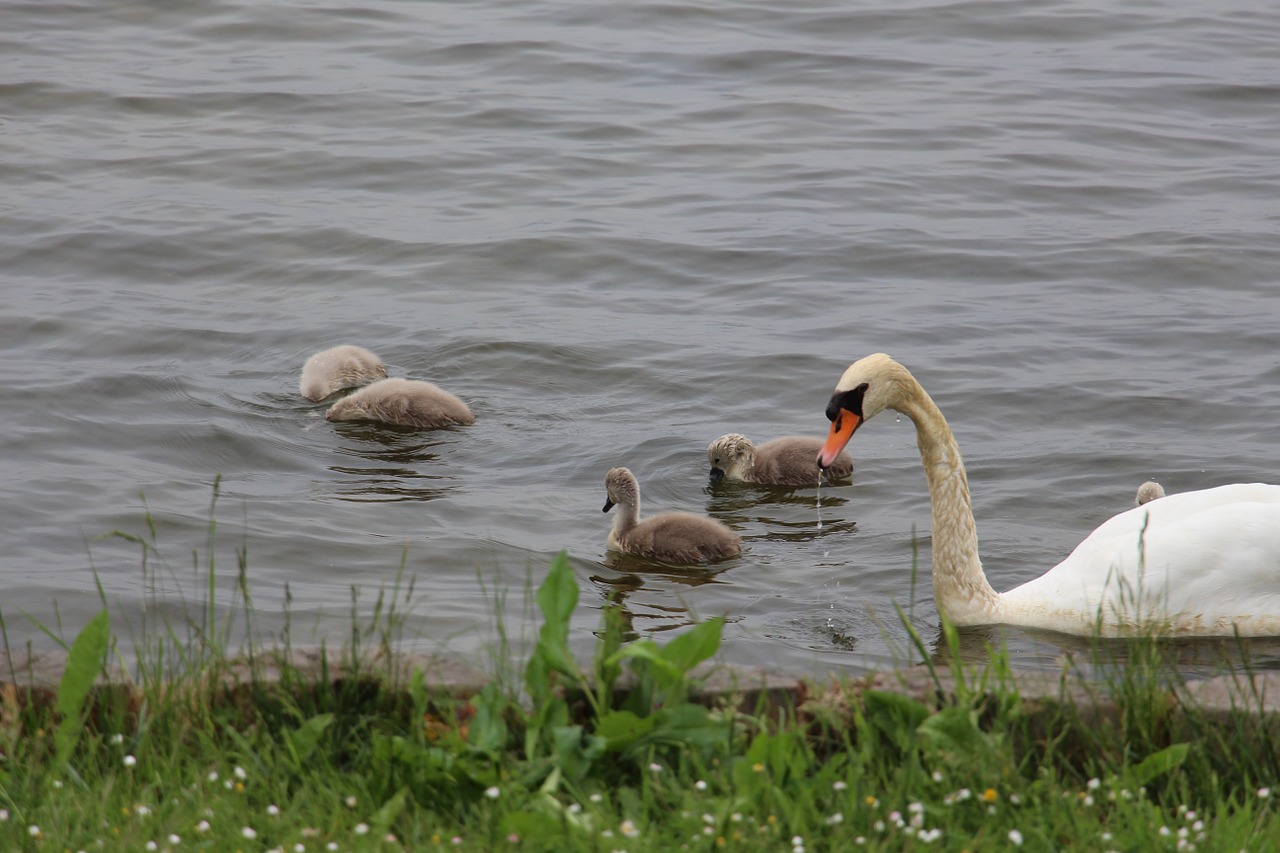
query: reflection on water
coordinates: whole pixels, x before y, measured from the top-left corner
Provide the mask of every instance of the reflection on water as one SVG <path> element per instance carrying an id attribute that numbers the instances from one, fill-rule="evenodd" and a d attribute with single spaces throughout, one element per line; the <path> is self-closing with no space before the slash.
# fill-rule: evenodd
<path id="1" fill-rule="evenodd" d="M 764 529 L 765 534 L 746 537 L 751 540 L 767 539 L 788 542 L 812 541 L 829 534 L 849 533 L 857 529 L 855 520 L 836 518 L 824 521 L 821 510 L 824 506 L 829 510 L 846 505 L 849 499 L 828 492 L 824 501 L 816 487 L 804 487 L 749 485 L 721 481 L 705 489 L 708 495 L 707 512 L 738 531 Z"/>
<path id="2" fill-rule="evenodd" d="M 1234 670 L 1280 670 L 1280 638 L 1187 638 L 1160 640 L 1080 637 L 1032 629 L 1019 629 L 986 626 L 958 630 L 954 650 L 947 642 L 942 632 L 938 631 L 931 646 L 930 660 L 935 666 L 948 667 L 955 659 L 970 665 L 983 666 L 991 660 L 993 650 L 1006 650 L 1014 668 L 1044 671 L 1060 671 L 1067 669 L 1090 680 L 1107 680 L 1115 678 L 1117 670 L 1134 660 L 1157 664 L 1157 669 L 1189 679 L 1208 678 Z"/>
<path id="3" fill-rule="evenodd" d="M 695 624 L 710 614 L 693 613 L 681 593 L 681 588 L 693 588 L 709 584 L 725 583 L 718 578 L 731 568 L 735 561 L 709 566 L 676 568 L 631 555 L 610 551 L 602 562 L 605 567 L 617 571 L 616 575 L 593 574 L 589 579 L 598 589 L 604 599 L 617 605 L 625 623 L 629 640 L 648 633 L 668 631 Z M 637 620 L 643 622 L 641 631 L 634 628 Z"/>
<path id="4" fill-rule="evenodd" d="M 342 422 L 333 424 L 336 432 L 347 441 L 336 451 L 348 457 L 366 460 L 371 464 L 335 464 L 328 466 L 329 470 L 344 476 L 332 484 L 338 499 L 351 501 L 427 501 L 442 497 L 456 487 L 449 476 L 439 471 L 440 463 L 437 451 L 448 439 L 438 432 L 428 432 L 365 422 Z"/>

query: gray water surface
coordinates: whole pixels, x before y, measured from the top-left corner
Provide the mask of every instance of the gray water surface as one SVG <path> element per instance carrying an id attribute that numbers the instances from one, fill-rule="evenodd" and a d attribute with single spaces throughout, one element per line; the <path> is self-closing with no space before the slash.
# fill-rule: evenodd
<path id="1" fill-rule="evenodd" d="M 220 612 L 233 606 L 238 551 L 244 554 L 257 627 L 292 632 L 341 642 L 398 578 L 414 580 L 406 640 L 482 659 L 492 641 L 495 597 L 506 597 L 508 630 L 528 635 L 524 591 L 567 548 L 584 591 L 574 641 L 586 653 L 606 597 L 621 596 L 638 634 L 657 635 L 711 614 L 728 616 L 723 658 L 817 673 L 914 660 L 895 602 L 931 642 L 937 625 L 925 571 L 912 584 L 913 538 L 928 566 L 928 499 L 910 424 L 885 414 L 857 434 L 853 485 L 817 490 L 707 485 L 705 445 L 720 434 L 824 434 L 826 398 L 848 362 L 883 349 L 910 367 L 946 413 L 966 455 L 986 570 L 998 590 L 1043 573 L 1153 476 L 1172 492 L 1280 477 L 1280 6 L 1238 3 L 907 2 L 894 4 L 589 2 L 44 2 L 6 3 L 0 38 L 0 400 L 0 604 L 11 642 L 43 641 L 30 619 L 75 631 L 109 598 L 120 630 L 204 601 L 213 480 L 221 475 L 214 551 Z M 311 352 L 348 341 L 376 350 L 396 375 L 433 380 L 473 405 L 476 426 L 427 434 L 331 423 L 297 393 L 297 371 Z M 665 572 L 606 552 L 603 474 L 617 464 L 636 471 L 647 510 L 709 511 L 745 536 L 745 555 L 706 572 Z M 1017 664 L 1052 668 L 1070 642 L 1012 631 L 1005 637 Z M 148 511 L 157 531 L 154 554 L 112 531 L 149 538 Z M 991 636 L 966 637 L 974 655 Z"/>

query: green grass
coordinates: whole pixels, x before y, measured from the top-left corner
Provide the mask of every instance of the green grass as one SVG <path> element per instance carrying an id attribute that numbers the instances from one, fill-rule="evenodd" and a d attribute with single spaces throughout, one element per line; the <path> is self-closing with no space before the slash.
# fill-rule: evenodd
<path id="1" fill-rule="evenodd" d="M 210 607 L 186 625 L 148 625 L 135 668 L 138 694 L 96 690 L 93 683 L 115 648 L 106 609 L 69 644 L 69 663 L 51 706 L 8 695 L 0 706 L 0 850 L 341 851 L 640 851 L 1049 850 L 1280 850 L 1280 828 L 1268 788 L 1280 779 L 1280 764 L 1271 731 L 1246 714 L 1210 718 L 1181 703 L 1158 640 L 1136 641 L 1126 666 L 1105 685 L 1117 710 L 1103 721 L 1067 705 L 1025 704 L 998 649 L 985 668 L 932 671 L 940 699 L 926 703 L 898 693 L 857 690 L 849 683 L 824 684 L 806 706 L 786 713 L 709 708 L 688 701 L 693 669 L 718 651 L 722 621 L 711 619 L 665 643 L 625 639 L 619 613 L 606 608 L 595 656 L 584 666 L 569 651 L 569 623 L 580 592 L 566 557 L 555 559 L 535 594 L 542 626 L 528 659 L 468 701 L 436 695 L 421 672 L 397 681 L 366 661 L 393 640 L 395 593 L 373 627 L 353 627 L 353 645 L 313 672 L 290 667 L 288 641 L 232 659 Z M 224 678 L 237 660 L 245 677 L 232 688 Z M 280 682 L 261 676 L 269 664 L 281 670 Z"/>

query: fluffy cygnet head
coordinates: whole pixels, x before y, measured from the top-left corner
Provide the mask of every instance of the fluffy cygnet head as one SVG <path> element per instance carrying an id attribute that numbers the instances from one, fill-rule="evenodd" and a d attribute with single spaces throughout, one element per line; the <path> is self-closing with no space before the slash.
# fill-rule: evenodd
<path id="1" fill-rule="evenodd" d="M 364 385 L 377 380 L 386 378 L 387 374 L 382 360 L 369 350 L 353 345 L 341 345 L 314 354 L 304 363 L 298 387 L 302 396 L 314 401 L 322 400 L 340 390 Z"/>
<path id="2" fill-rule="evenodd" d="M 1166 493 L 1162 486 L 1158 483 L 1154 481 L 1146 481 L 1137 490 L 1135 502 L 1137 506 L 1141 506 L 1151 501 L 1164 497 Z"/>
<path id="3" fill-rule="evenodd" d="M 710 470 L 710 477 L 713 482 L 726 478 L 730 480 L 745 480 L 755 462 L 756 452 L 755 446 L 749 438 L 742 434 L 732 433 L 718 438 L 709 445 L 707 453 Z"/>
<path id="4" fill-rule="evenodd" d="M 639 489 L 637 480 L 630 470 L 624 467 L 617 467 L 608 471 L 605 480 L 607 496 L 603 511 L 608 512 L 616 505 L 626 508 L 638 510 L 639 504 Z"/>

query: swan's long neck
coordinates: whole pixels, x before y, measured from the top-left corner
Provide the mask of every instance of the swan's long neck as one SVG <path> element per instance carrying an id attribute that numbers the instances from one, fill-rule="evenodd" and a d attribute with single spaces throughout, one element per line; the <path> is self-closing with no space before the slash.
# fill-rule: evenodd
<path id="1" fill-rule="evenodd" d="M 1000 605 L 1000 598 L 987 581 L 978 554 L 978 541 L 966 473 L 957 442 L 942 413 L 919 384 L 911 380 L 895 408 L 910 418 L 916 426 L 918 444 L 931 495 L 932 527 L 932 582 L 936 606 L 951 622 L 959 626 L 991 623 Z"/>
<path id="2" fill-rule="evenodd" d="M 637 495 L 634 502 L 626 501 L 616 504 L 613 511 L 614 515 L 611 531 L 613 537 L 621 537 L 637 525 L 639 518 L 639 496 Z"/>

